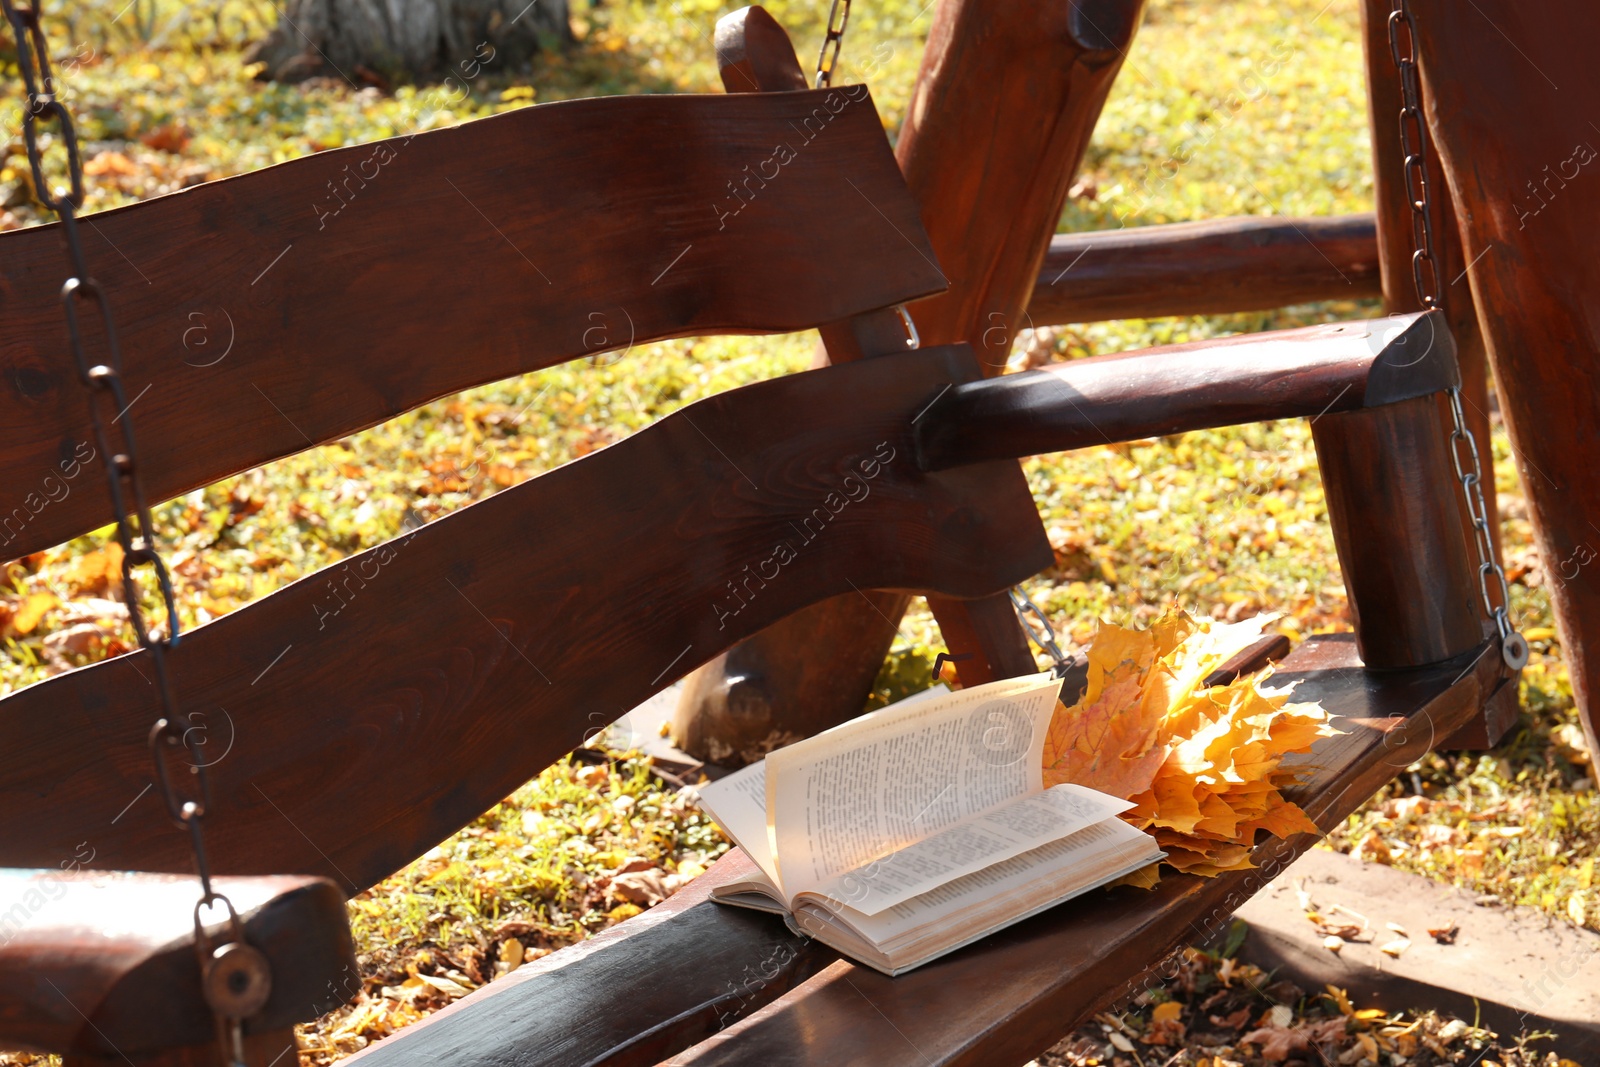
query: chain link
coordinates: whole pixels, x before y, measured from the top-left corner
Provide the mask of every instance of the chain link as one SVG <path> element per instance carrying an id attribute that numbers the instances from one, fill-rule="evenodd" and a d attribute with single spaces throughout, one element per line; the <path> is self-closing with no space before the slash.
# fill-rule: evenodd
<path id="1" fill-rule="evenodd" d="M 1416 62 L 1415 31 L 1407 0 L 1393 0 L 1394 5 L 1388 20 L 1388 31 L 1392 57 L 1398 69 L 1403 95 L 1403 103 L 1399 120 L 1405 183 L 1413 230 L 1413 279 L 1419 301 L 1429 310 L 1439 306 L 1441 287 L 1431 216 L 1431 176 L 1428 163 L 1427 127 L 1422 110 L 1419 72 Z"/>
<path id="2" fill-rule="evenodd" d="M 163 712 L 148 736 L 158 785 L 169 816 L 188 835 L 202 894 L 195 911 L 218 905 L 235 915 L 232 903 L 214 889 L 201 826 L 209 804 L 209 786 L 200 733 L 178 712 L 166 655 L 180 643 L 180 627 L 171 578 L 155 543 L 154 526 L 141 480 L 129 401 L 123 384 L 121 354 L 107 293 L 88 272 L 75 215 L 85 201 L 81 157 L 70 115 L 58 96 L 37 6 L 17 7 L 13 0 L 0 0 L 0 9 L 12 31 L 26 96 L 22 127 L 36 198 L 58 216 L 72 271 L 60 293 L 77 373 L 89 394 L 90 415 L 96 442 L 106 463 L 109 491 L 116 519 L 116 534 L 122 550 L 123 596 L 139 646 L 148 654 Z M 39 139 L 39 125 L 53 121 L 59 127 L 58 138 L 67 155 L 68 187 L 52 190 L 46 177 Z M 135 570 L 147 565 L 154 573 L 165 612 L 164 630 L 157 632 L 145 623 Z M 79 304 L 87 304 L 99 319 L 104 360 L 92 360 L 87 352 Z M 194 780 L 194 799 L 184 799 L 167 762 L 179 749 L 187 753 Z M 240 1020 L 217 1015 L 226 1062 L 238 1061 Z M 232 931 L 237 941 L 240 928 L 235 920 Z"/>
<path id="3" fill-rule="evenodd" d="M 1439 308 L 1442 288 L 1432 225 L 1431 181 L 1426 123 L 1422 108 L 1415 25 L 1408 0 L 1393 0 L 1387 25 L 1391 54 L 1398 71 L 1403 100 L 1399 120 L 1406 192 L 1413 229 L 1412 275 L 1417 299 L 1425 310 Z M 1448 390 L 1453 425 L 1450 443 L 1453 463 L 1472 526 L 1483 606 L 1501 641 L 1503 661 L 1512 670 L 1519 670 L 1527 663 L 1528 642 L 1514 629 L 1509 618 L 1510 592 L 1504 572 L 1496 558 L 1482 486 L 1483 476 L 1476 439 L 1466 422 L 1460 387 Z"/>
<path id="4" fill-rule="evenodd" d="M 824 88 L 830 85 L 837 66 L 849 17 L 851 0 L 832 0 L 826 35 L 819 54 L 815 82 L 816 88 Z"/>
<path id="5" fill-rule="evenodd" d="M 1060 647 L 1055 632 L 1045 613 L 1018 587 L 1012 587 L 1008 593 L 1022 625 L 1031 640 L 1052 659 L 1054 673 L 1062 678 L 1073 663 Z M 1035 621 L 1030 622 L 1030 615 Z"/>
<path id="6" fill-rule="evenodd" d="M 1496 561 L 1486 502 L 1482 489 L 1482 472 L 1476 438 L 1466 423 L 1460 391 L 1457 387 L 1448 391 L 1452 414 L 1451 453 L 1457 477 L 1462 486 L 1472 526 L 1475 546 L 1479 561 L 1480 592 L 1485 611 L 1493 623 L 1501 641 L 1503 658 L 1510 669 L 1519 670 L 1525 665 L 1528 657 L 1527 641 L 1513 627 L 1509 618 L 1510 590 L 1503 568 Z"/>

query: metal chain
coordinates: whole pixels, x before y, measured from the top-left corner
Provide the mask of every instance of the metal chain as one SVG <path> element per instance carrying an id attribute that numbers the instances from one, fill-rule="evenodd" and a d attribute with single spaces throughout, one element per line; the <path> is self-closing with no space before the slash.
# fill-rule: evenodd
<path id="1" fill-rule="evenodd" d="M 1008 593 L 1022 625 L 1031 640 L 1052 659 L 1054 673 L 1062 678 L 1073 663 L 1059 646 L 1055 632 L 1045 613 L 1017 586 L 1010 589 Z M 1030 615 L 1037 622 L 1030 622 Z"/>
<path id="2" fill-rule="evenodd" d="M 220 904 L 235 918 L 231 926 L 236 938 L 241 932 L 232 903 L 214 889 L 201 827 L 210 800 L 202 736 L 178 713 L 166 655 L 180 643 L 180 627 L 170 575 L 158 551 L 138 465 L 133 426 L 121 372 L 121 355 L 111 310 L 104 289 L 89 275 L 75 217 L 85 198 L 81 157 L 70 115 L 58 97 L 38 7 L 17 7 L 13 0 L 0 0 L 0 7 L 11 29 L 27 97 L 21 124 L 37 199 L 59 217 L 72 271 L 60 290 L 72 352 L 80 379 L 89 392 L 91 419 L 96 442 L 105 461 L 118 541 L 122 549 L 123 596 L 139 646 L 148 653 L 163 711 L 148 737 L 160 791 L 170 817 L 189 837 L 202 895 L 196 907 L 197 928 L 201 909 Z M 54 120 L 68 166 L 68 188 L 52 190 L 45 174 L 38 127 Z M 154 633 L 144 619 L 134 570 L 148 565 L 154 572 L 165 611 L 164 632 Z M 104 360 L 95 362 L 87 356 L 78 302 L 91 303 L 98 311 L 103 333 Z M 168 757 L 180 748 L 186 750 L 195 778 L 195 799 L 183 799 L 168 768 Z M 234 1018 L 223 1049 L 226 1060 L 239 1060 L 241 1016 Z M 198 941 L 204 965 L 209 968 L 203 932 Z M 218 1011 L 220 1037 L 223 1015 Z"/>
<path id="3" fill-rule="evenodd" d="M 1419 73 L 1415 53 L 1415 33 L 1408 0 L 1392 0 L 1393 6 L 1388 22 L 1391 53 L 1400 77 L 1403 99 L 1399 121 L 1404 170 L 1403 177 L 1412 214 L 1413 240 L 1412 274 L 1418 299 L 1424 307 L 1430 309 L 1438 307 L 1441 287 L 1432 226 L 1431 205 L 1431 177 L 1428 164 L 1427 128 L 1422 111 Z"/>
<path id="4" fill-rule="evenodd" d="M 1454 425 L 1451 437 L 1451 453 L 1457 477 L 1462 486 L 1473 528 L 1475 545 L 1479 559 L 1480 590 L 1485 611 L 1493 622 L 1502 644 L 1502 655 L 1508 667 L 1519 671 L 1528 659 L 1527 641 L 1512 627 L 1508 614 L 1510 595 L 1508 583 L 1503 570 L 1495 559 L 1493 542 L 1488 523 L 1486 502 L 1482 490 L 1482 472 L 1475 436 L 1466 425 L 1459 388 L 1448 391 Z M 1499 601 L 1495 601 L 1491 591 L 1498 591 Z"/>
<path id="5" fill-rule="evenodd" d="M 1387 26 L 1392 58 L 1398 70 L 1403 98 L 1399 121 L 1407 198 L 1411 211 L 1413 234 L 1412 273 L 1417 299 L 1426 310 L 1438 309 L 1442 293 L 1432 225 L 1431 178 L 1428 162 L 1427 128 L 1422 109 L 1419 72 L 1416 60 L 1416 31 L 1409 0 L 1393 0 Z M 1482 472 L 1476 438 L 1465 421 L 1460 386 L 1448 390 L 1453 425 L 1450 444 L 1453 463 L 1472 525 L 1483 605 L 1501 641 L 1503 661 L 1510 670 L 1520 670 L 1528 660 L 1528 643 L 1514 628 L 1509 619 L 1510 593 L 1504 571 L 1496 559 L 1482 488 Z"/>
<path id="6" fill-rule="evenodd" d="M 819 54 L 815 82 L 816 89 L 830 86 L 833 75 L 837 67 L 850 12 L 850 0 L 833 0 L 829 15 L 826 35 Z"/>

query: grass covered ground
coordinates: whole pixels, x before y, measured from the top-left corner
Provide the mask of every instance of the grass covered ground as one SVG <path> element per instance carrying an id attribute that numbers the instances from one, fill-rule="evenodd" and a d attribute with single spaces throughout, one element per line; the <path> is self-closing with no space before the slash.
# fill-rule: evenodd
<path id="1" fill-rule="evenodd" d="M 815 336 L 670 341 L 481 388 L 163 505 L 156 510 L 187 625 L 203 623 L 363 548 L 625 437 L 692 400 L 805 367 Z M 53 33 L 67 99 L 81 126 L 94 211 L 334 147 L 571 96 L 716 90 L 710 36 L 716 17 L 733 6 L 707 0 L 574 2 L 579 47 L 524 70 L 480 75 L 453 107 L 427 85 L 384 91 L 328 78 L 297 87 L 255 83 L 240 61 L 245 40 L 272 17 L 267 6 L 231 0 L 219 21 L 186 19 L 178 4 L 148 4 L 151 43 L 93 3 Z M 1155 0 L 1106 111 L 1060 227 L 1072 231 L 1244 214 L 1331 214 L 1371 209 L 1372 186 L 1355 0 Z M 493 977 L 497 969 L 590 934 L 702 870 L 726 845 L 685 795 L 622 754 L 610 762 L 556 765 L 480 820 L 350 905 L 370 978 L 364 1002 L 307 1030 L 306 1062 L 327 1062 Z M 1227 619 L 1273 609 L 1292 638 L 1350 625 L 1308 430 L 1297 422 L 1091 449 L 1026 464 L 1056 552 L 1056 565 L 1027 586 L 1064 636 L 1085 644 L 1099 619 L 1144 624 L 1170 603 Z M 1494 446 L 1516 620 L 1535 650 L 1523 682 L 1526 713 L 1506 744 L 1491 754 L 1427 756 L 1331 837 L 1329 843 L 1600 930 L 1600 892 L 1593 883 L 1600 814 L 1548 600 L 1508 442 L 1499 432 Z M 108 578 L 105 530 L 3 567 L 0 577 L 0 692 L 121 651 L 132 642 Z M 852 18 L 840 80 L 867 78 L 891 136 L 900 124 L 932 13 L 919 0 L 859 0 Z M 1375 306 L 1347 301 L 1248 315 L 1107 323 L 1060 329 L 1054 344 L 1061 358 L 1372 314 Z M 920 603 L 907 618 L 879 686 L 879 701 L 924 684 L 938 635 Z M 0 230 L 38 223 L 18 139 L 0 162 Z M 771 0 L 808 63 L 821 37 L 826 0 Z"/>

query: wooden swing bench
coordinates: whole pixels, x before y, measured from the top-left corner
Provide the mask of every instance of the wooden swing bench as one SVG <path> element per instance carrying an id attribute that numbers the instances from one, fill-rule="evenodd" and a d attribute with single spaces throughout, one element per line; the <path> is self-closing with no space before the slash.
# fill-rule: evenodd
<path id="1" fill-rule="evenodd" d="M 251 1063 L 293 1063 L 289 1031 L 360 990 L 340 902 L 418 857 L 612 720 L 742 639 L 825 597 L 877 588 L 917 592 L 965 605 L 982 672 L 1014 663 L 1022 639 L 1003 592 L 1051 565 L 1018 457 L 1277 418 L 1311 418 L 1357 633 L 1306 639 L 1280 667 L 1346 731 L 1317 745 L 1295 799 L 1326 830 L 1433 745 L 1494 739 L 1514 710 L 1514 686 L 1480 614 L 1439 399 L 1458 380 L 1453 345 L 1436 312 L 1152 349 L 985 380 L 966 345 L 909 350 L 897 308 L 945 285 L 864 87 L 717 96 L 615 98 L 561 103 L 311 157 L 95 216 L 94 263 L 115 307 L 134 391 L 147 492 L 163 500 L 486 382 L 670 337 L 822 329 L 836 365 L 706 398 L 609 447 L 337 564 L 185 636 L 169 657 L 181 708 L 228 711 L 232 748 L 210 765 L 209 860 L 273 971 L 271 999 L 245 1026 Z M 532 963 L 357 1056 L 368 1064 L 1019 1064 L 1130 988 L 1173 947 L 1207 937 L 1314 838 L 1257 847 L 1258 869 L 1207 880 L 1169 874 L 1153 892 L 1121 888 L 1072 902 L 896 980 L 852 965 L 768 917 L 711 904 L 709 887 L 745 869 L 737 851 L 667 902 L 586 942 Z M 199 991 L 188 844 L 153 796 L 147 733 L 161 711 L 137 652 L 62 675 L 0 699 L 0 895 L 0 1045 L 65 1053 L 69 1063 L 216 1063 L 213 1022 Z M 60 245 L 52 227 L 0 235 L 2 482 L 25 502 L 0 518 L 7 558 L 41 550 L 109 521 L 97 474 L 62 480 L 90 431 L 59 318 Z M 214 346 L 186 364 L 182 331 L 203 322 Z"/>

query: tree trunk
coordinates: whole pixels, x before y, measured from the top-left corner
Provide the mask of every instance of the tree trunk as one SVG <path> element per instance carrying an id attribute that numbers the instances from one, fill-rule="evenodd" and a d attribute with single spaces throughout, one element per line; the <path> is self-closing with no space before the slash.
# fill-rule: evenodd
<path id="1" fill-rule="evenodd" d="M 293 82 L 316 76 L 343 77 L 352 83 L 385 84 L 423 79 L 454 77 L 469 82 L 485 69 L 522 64 L 542 48 L 563 47 L 572 41 L 566 0 L 286 0 L 278 26 L 253 49 L 248 61 L 266 63 L 261 78 Z"/>

